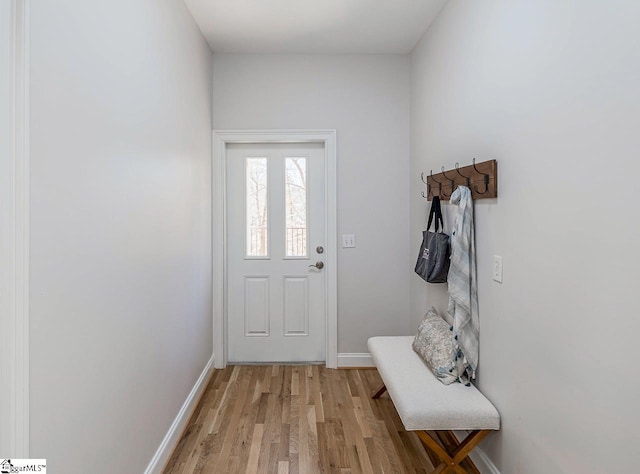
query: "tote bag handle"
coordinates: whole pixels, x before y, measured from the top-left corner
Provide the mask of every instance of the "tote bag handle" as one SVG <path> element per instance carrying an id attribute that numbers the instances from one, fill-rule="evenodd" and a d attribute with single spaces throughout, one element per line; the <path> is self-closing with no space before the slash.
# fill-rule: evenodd
<path id="1" fill-rule="evenodd" d="M 439 232 L 440 227 L 441 225 L 444 232 L 444 225 L 442 213 L 441 208 L 440 198 L 438 196 L 434 196 L 433 199 L 429 214 L 427 227 L 426 230 L 429 230 L 433 221 L 435 215 L 435 232 Z"/>

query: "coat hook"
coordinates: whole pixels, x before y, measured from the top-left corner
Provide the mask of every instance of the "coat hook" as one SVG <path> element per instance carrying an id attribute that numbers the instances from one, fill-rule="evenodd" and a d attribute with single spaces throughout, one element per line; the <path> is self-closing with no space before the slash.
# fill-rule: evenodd
<path id="1" fill-rule="evenodd" d="M 474 186 L 476 193 L 480 194 L 484 194 L 488 192 L 489 179 L 489 175 L 481 172 L 477 169 L 475 162 L 475 158 L 474 157 L 472 161 L 474 169 L 477 173 L 483 175 L 485 187 L 485 190 L 482 192 L 479 191 L 477 186 Z"/>
<path id="2" fill-rule="evenodd" d="M 433 177 L 432 170 L 430 170 L 430 178 L 437 183 L 438 183 L 438 196 L 441 197 L 442 197 L 443 193 L 442 192 L 442 183 L 437 180 Z"/>
<path id="3" fill-rule="evenodd" d="M 455 181 L 447 176 L 443 165 L 441 168 L 441 172 L 446 180 L 450 181 L 451 191 L 448 196 L 446 195 L 444 196 L 450 197 L 454 190 L 455 186 Z"/>
<path id="4" fill-rule="evenodd" d="M 463 175 L 459 170 L 459 164 L 457 161 L 455 164 L 456 173 L 457 172 L 459 176 L 460 176 L 466 180 L 466 185 L 469 189 L 470 187 L 470 177 L 468 176 Z"/>
<path id="5" fill-rule="evenodd" d="M 428 180 L 425 180 L 424 176 L 424 172 L 421 172 L 421 180 L 427 187 L 427 195 L 426 197 L 423 191 L 421 191 L 422 198 L 428 199 L 428 195 L 430 194 L 431 190 L 430 183 L 429 185 Z"/>

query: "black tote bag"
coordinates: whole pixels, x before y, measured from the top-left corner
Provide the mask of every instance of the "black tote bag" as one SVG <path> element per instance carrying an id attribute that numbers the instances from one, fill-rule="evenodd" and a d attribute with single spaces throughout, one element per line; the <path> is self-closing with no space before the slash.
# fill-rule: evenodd
<path id="1" fill-rule="evenodd" d="M 449 236 L 444 233 L 444 225 L 439 197 L 435 196 L 433 199 L 429 215 L 427 227 L 423 234 L 423 238 L 415 268 L 415 272 L 428 283 L 446 283 L 450 262 L 450 247 Z M 435 232 L 431 232 L 430 228 L 433 221 L 435 216 Z M 442 232 L 438 231 L 442 225 Z"/>

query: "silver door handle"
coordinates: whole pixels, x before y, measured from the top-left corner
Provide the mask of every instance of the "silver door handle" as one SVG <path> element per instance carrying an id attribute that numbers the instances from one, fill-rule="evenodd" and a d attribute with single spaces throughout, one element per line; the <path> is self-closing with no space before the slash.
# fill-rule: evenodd
<path id="1" fill-rule="evenodd" d="M 324 263 L 322 261 L 318 261 L 314 264 L 308 266 L 310 267 L 314 267 L 320 270 L 324 267 Z"/>

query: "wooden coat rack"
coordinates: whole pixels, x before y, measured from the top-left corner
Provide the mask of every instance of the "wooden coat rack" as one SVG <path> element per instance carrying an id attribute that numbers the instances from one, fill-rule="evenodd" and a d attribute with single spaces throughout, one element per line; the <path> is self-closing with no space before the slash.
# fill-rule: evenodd
<path id="1" fill-rule="evenodd" d="M 423 172 L 421 176 L 422 180 L 427 186 L 427 196 L 422 191 L 422 196 L 431 202 L 434 196 L 439 196 L 441 200 L 447 201 L 458 185 L 470 187 L 473 200 L 492 198 L 496 198 L 498 186 L 497 173 L 497 160 L 491 160 L 476 164 L 474 159 L 472 165 L 460 168 L 456 162 L 455 169 L 446 170 L 442 167 L 441 172 L 434 175 L 430 172 L 426 177 Z"/>

